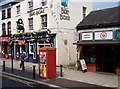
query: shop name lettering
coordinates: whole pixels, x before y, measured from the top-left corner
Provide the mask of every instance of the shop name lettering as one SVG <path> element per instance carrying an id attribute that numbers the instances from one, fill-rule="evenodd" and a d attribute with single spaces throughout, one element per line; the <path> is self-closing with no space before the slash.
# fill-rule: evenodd
<path id="1" fill-rule="evenodd" d="M 85 40 L 86 39 L 91 37 L 89 36 L 91 35 L 88 34 L 84 35 Z"/>
<path id="2" fill-rule="evenodd" d="M 61 8 L 60 20 L 70 20 L 69 12 L 68 8 L 62 7 Z"/>
<path id="3" fill-rule="evenodd" d="M 42 13 L 44 13 L 44 9 L 42 8 L 38 9 L 40 10 L 34 11 L 30 11 L 29 16 L 38 15 Z"/>

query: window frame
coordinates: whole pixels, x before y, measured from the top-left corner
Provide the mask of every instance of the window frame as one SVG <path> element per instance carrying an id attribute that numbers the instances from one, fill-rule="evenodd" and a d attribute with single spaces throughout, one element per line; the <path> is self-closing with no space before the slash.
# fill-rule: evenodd
<path id="1" fill-rule="evenodd" d="M 47 0 L 42 0 L 41 3 L 42 6 L 46 6 L 47 4 Z"/>
<path id="2" fill-rule="evenodd" d="M 2 19 L 5 19 L 6 17 L 6 10 L 2 10 Z"/>
<path id="3" fill-rule="evenodd" d="M 41 15 L 41 24 L 42 26 L 41 25 L 42 29 L 46 29 L 47 27 L 47 14 L 43 15 Z"/>
<path id="4" fill-rule="evenodd" d="M 11 18 L 11 8 L 8 8 L 7 11 L 7 18 Z"/>
<path id="5" fill-rule="evenodd" d="M 87 17 L 86 16 L 87 7 L 83 6 L 83 18 Z"/>
<path id="6" fill-rule="evenodd" d="M 17 15 L 20 15 L 20 5 L 16 6 L 16 8 L 17 12 L 16 10 Z"/>
<path id="7" fill-rule="evenodd" d="M 34 30 L 33 25 L 33 18 L 28 18 L 28 20 L 29 30 Z M 32 19 L 32 23 L 31 21 Z"/>
<path id="8" fill-rule="evenodd" d="M 29 0 L 31 1 L 28 1 L 28 6 L 29 10 L 33 10 L 33 0 Z"/>
<path id="9" fill-rule="evenodd" d="M 6 24 L 4 23 L 2 23 L 2 36 L 6 36 Z"/>

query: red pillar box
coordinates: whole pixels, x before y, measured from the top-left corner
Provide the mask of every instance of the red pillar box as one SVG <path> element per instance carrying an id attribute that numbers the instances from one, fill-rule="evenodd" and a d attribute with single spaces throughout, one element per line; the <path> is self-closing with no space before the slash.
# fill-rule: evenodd
<path id="1" fill-rule="evenodd" d="M 39 73 L 39 77 L 46 78 L 51 78 L 56 77 L 56 48 L 49 47 L 45 46 L 47 47 L 43 47 L 39 49 L 39 54 L 38 65 Z"/>

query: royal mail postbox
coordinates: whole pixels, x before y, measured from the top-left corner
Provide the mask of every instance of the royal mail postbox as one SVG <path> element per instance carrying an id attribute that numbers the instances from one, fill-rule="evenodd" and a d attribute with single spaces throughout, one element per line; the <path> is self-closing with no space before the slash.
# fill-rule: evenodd
<path id="1" fill-rule="evenodd" d="M 39 49 L 39 56 L 38 63 L 39 73 L 39 77 L 46 78 L 51 78 L 56 77 L 56 48 L 50 47 L 46 47 L 48 46 L 40 48 Z"/>

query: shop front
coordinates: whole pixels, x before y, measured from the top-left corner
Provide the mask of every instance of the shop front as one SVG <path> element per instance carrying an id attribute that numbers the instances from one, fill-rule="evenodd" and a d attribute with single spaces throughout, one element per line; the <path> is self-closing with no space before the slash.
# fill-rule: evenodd
<path id="1" fill-rule="evenodd" d="M 55 35 L 57 34 L 48 34 L 45 30 L 44 32 L 40 32 L 35 34 L 32 33 L 28 33 L 21 35 L 22 34 L 14 35 L 13 36 L 12 40 L 13 38 L 14 40 L 14 58 L 17 59 L 18 59 L 22 50 L 25 52 L 26 56 L 26 61 L 37 63 L 38 62 L 38 58 L 39 48 L 46 46 L 54 47 L 55 45 Z"/>
<path id="2" fill-rule="evenodd" d="M 80 33 L 81 39 L 79 43 L 78 42 L 80 53 L 80 59 L 85 59 L 87 65 L 87 69 L 91 71 L 104 72 L 110 73 L 114 73 L 119 75 L 120 73 L 120 54 L 119 56 L 120 50 L 120 38 L 119 34 L 120 30 L 111 31 L 113 30 L 109 31 L 100 31 L 88 32 Z"/>

